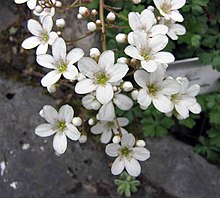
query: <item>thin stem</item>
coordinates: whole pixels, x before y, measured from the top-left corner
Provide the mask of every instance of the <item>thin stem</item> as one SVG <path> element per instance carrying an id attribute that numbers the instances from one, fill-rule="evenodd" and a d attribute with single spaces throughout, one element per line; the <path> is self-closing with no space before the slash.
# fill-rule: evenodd
<path id="1" fill-rule="evenodd" d="M 118 130 L 120 134 L 121 137 L 122 135 L 122 133 L 121 128 L 118 121 L 117 117 L 115 118 L 116 122 L 117 126 L 118 126 Z"/>
<path id="2" fill-rule="evenodd" d="M 81 40 L 92 35 L 94 33 L 92 32 L 88 32 L 88 33 L 74 40 L 70 41 L 66 41 L 67 43 L 67 45 L 69 45 L 73 43 Z"/>
<path id="3" fill-rule="evenodd" d="M 100 0 L 99 10 L 101 23 L 101 36 L 102 50 L 105 51 L 106 49 L 106 41 L 105 26 L 104 11 L 104 0 Z"/>

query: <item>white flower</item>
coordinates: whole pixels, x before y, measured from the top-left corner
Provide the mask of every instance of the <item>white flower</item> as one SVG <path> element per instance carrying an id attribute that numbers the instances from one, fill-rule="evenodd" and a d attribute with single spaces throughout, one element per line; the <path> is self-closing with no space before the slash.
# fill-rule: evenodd
<path id="1" fill-rule="evenodd" d="M 174 61 L 174 57 L 171 53 L 167 52 L 159 52 L 163 49 L 164 49 L 168 42 L 168 38 L 164 35 L 157 35 L 151 38 L 148 38 L 148 37 L 145 33 L 140 31 L 136 31 L 133 35 L 134 41 L 134 46 L 130 45 L 125 48 L 125 53 L 129 56 L 133 58 L 141 61 L 141 65 L 146 71 L 150 72 L 154 72 L 157 68 L 158 64 L 163 63 L 170 63 Z"/>
<path id="2" fill-rule="evenodd" d="M 173 20 L 165 20 L 164 18 L 159 22 L 167 26 L 169 29 L 167 33 L 167 34 L 172 40 L 176 40 L 178 39 L 178 35 L 184 35 L 186 32 L 186 30 L 184 26 L 180 24 L 175 23 L 175 21 Z"/>
<path id="3" fill-rule="evenodd" d="M 13 1 L 17 4 L 27 3 L 27 6 L 30 7 L 28 8 L 32 10 L 36 7 L 37 1 L 37 0 L 15 0 Z"/>
<path id="4" fill-rule="evenodd" d="M 64 105 L 59 109 L 58 113 L 53 107 L 49 105 L 45 105 L 42 111 L 41 112 L 43 116 L 43 117 L 48 123 L 41 124 L 35 128 L 35 134 L 36 134 L 41 137 L 47 137 L 52 135 L 55 134 L 54 138 L 53 139 L 53 147 L 57 153 L 62 154 L 66 151 L 67 147 L 67 137 L 75 141 L 79 139 L 80 137 L 80 133 L 76 127 L 71 123 L 72 119 L 73 119 L 74 111 L 72 107 L 68 105 Z"/>
<path id="5" fill-rule="evenodd" d="M 180 91 L 177 93 L 173 95 L 171 95 L 171 100 L 174 106 L 175 109 L 174 116 L 177 112 L 177 115 L 176 115 L 178 119 L 186 119 L 188 116 L 189 118 L 189 111 L 190 111 L 195 114 L 199 114 L 201 111 L 201 107 L 199 103 L 196 100 L 195 96 L 198 95 L 198 94 L 200 90 L 200 86 L 197 84 L 196 84 L 189 86 L 189 82 L 187 78 L 182 78 L 180 77 L 176 79 L 177 81 L 180 85 Z"/>
<path id="6" fill-rule="evenodd" d="M 156 24 L 155 26 L 155 20 L 156 22 L 155 16 L 153 12 L 147 9 L 145 9 L 145 10 L 141 12 L 141 14 L 135 12 L 131 12 L 128 14 L 129 24 L 132 30 L 135 31 L 141 31 L 145 32 L 148 36 L 149 37 L 151 37 L 161 34 L 165 35 L 168 31 L 168 29 L 165 25 L 161 24 Z M 131 45 L 132 44 L 134 43 L 133 38 L 133 32 L 130 32 L 128 35 L 128 41 Z"/>
<path id="7" fill-rule="evenodd" d="M 154 0 L 154 3 L 157 8 L 162 16 L 164 16 L 167 20 L 172 19 L 176 21 L 181 22 L 184 20 L 182 15 L 179 13 L 178 9 L 182 8 L 185 5 L 186 1 L 186 0 Z"/>
<path id="8" fill-rule="evenodd" d="M 72 80 L 76 79 L 78 75 L 78 71 L 76 67 L 73 64 L 77 62 L 80 58 L 82 58 L 84 54 L 83 50 L 79 48 L 76 48 L 72 49 L 66 56 L 66 46 L 65 41 L 61 38 L 57 38 L 53 45 L 52 46 L 52 52 L 53 56 L 46 54 L 38 55 L 37 58 L 37 62 L 42 66 L 53 70 L 43 77 L 41 81 L 42 86 L 46 87 L 55 84 L 60 78 L 62 74 L 66 79 Z"/>
<path id="9" fill-rule="evenodd" d="M 33 13 L 34 15 L 38 16 L 42 24 L 44 18 L 48 16 L 49 16 L 53 17 L 55 14 L 55 8 L 53 7 L 49 8 L 43 8 L 43 11 L 39 13 L 34 10 Z"/>
<path id="10" fill-rule="evenodd" d="M 117 120 L 120 127 L 120 129 L 122 133 L 121 135 L 127 134 L 128 132 L 123 128 L 121 127 L 126 126 L 127 126 L 129 122 L 127 118 L 120 117 L 116 119 L 115 119 L 112 121 L 99 121 L 96 125 L 91 128 L 91 132 L 94 134 L 102 134 L 101 137 L 101 142 L 105 144 L 109 143 L 112 137 L 113 132 L 115 135 L 120 133 L 119 128 L 118 130 Z"/>
<path id="11" fill-rule="evenodd" d="M 134 78 L 137 83 L 142 89 L 139 90 L 137 102 L 141 105 L 143 109 L 147 109 L 148 107 L 151 103 L 152 102 L 156 109 L 157 109 L 161 112 L 166 113 L 170 112 L 173 108 L 173 104 L 170 100 L 169 96 L 178 92 L 180 88 L 178 82 L 177 84 L 176 80 L 170 79 L 164 79 L 165 77 L 165 71 L 163 67 L 161 66 L 154 72 L 149 74 L 143 70 L 139 70 L 134 73 Z"/>
<path id="12" fill-rule="evenodd" d="M 113 143 L 107 145 L 105 150 L 107 154 L 108 155 L 112 157 L 117 157 L 113 164 L 112 163 L 111 171 L 113 175 L 119 175 L 124 169 L 125 168 L 129 175 L 136 177 L 140 174 L 141 170 L 141 166 L 137 160 L 141 161 L 145 161 L 146 160 L 150 157 L 150 153 L 146 148 L 140 147 L 134 147 L 135 143 L 135 139 L 133 135 L 132 134 L 129 134 L 122 136 L 121 143 L 121 145 Z"/>
<path id="13" fill-rule="evenodd" d="M 98 102 L 96 98 L 93 94 L 89 94 L 87 95 L 82 98 L 82 103 L 85 108 L 89 110 L 97 110 L 101 107 L 101 103 Z"/>
<path id="14" fill-rule="evenodd" d="M 118 63 L 114 64 L 115 61 L 114 52 L 110 50 L 103 52 L 100 56 L 98 63 L 98 64 L 92 59 L 88 57 L 84 57 L 79 61 L 78 66 L 81 73 L 88 77 L 88 78 L 81 81 L 76 84 L 75 89 L 76 93 L 80 94 L 84 94 L 96 91 L 96 97 L 99 102 L 103 104 L 107 104 L 108 102 L 112 100 L 114 94 L 112 85 L 117 82 L 121 80 L 126 74 L 128 71 L 128 66 L 125 64 L 120 64 Z"/>
<path id="15" fill-rule="evenodd" d="M 48 16 L 43 19 L 42 25 L 37 21 L 32 19 L 28 20 L 28 25 L 27 23 L 28 29 L 34 36 L 28 38 L 23 41 L 22 46 L 23 48 L 27 49 L 31 49 L 37 47 L 36 55 L 37 53 L 37 55 L 46 53 L 48 49 L 48 44 L 52 45 L 55 40 L 58 36 L 55 32 L 51 32 L 53 25 L 53 21 L 51 17 L 52 16 Z"/>

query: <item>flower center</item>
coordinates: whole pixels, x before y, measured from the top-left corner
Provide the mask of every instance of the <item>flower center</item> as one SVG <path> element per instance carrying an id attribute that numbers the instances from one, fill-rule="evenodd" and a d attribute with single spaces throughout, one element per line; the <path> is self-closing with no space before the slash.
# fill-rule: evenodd
<path id="1" fill-rule="evenodd" d="M 129 157 L 131 153 L 131 151 L 128 147 L 124 147 L 120 149 L 120 153 L 122 157 Z"/>
<path id="2" fill-rule="evenodd" d="M 64 132 L 66 128 L 66 123 L 64 121 L 60 121 L 57 123 L 57 127 L 60 132 Z"/>
<path id="3" fill-rule="evenodd" d="M 164 13 L 168 14 L 169 13 L 171 8 L 172 8 L 171 4 L 170 4 L 167 2 L 166 2 L 161 5 L 161 9 Z"/>
<path id="4" fill-rule="evenodd" d="M 44 34 L 43 37 L 43 41 L 46 42 L 50 39 L 49 38 L 48 34 Z"/>
<path id="5" fill-rule="evenodd" d="M 96 82 L 98 85 L 105 86 L 109 79 L 109 76 L 105 73 L 101 73 L 97 75 L 96 78 Z"/>
<path id="6" fill-rule="evenodd" d="M 159 90 L 159 87 L 154 84 L 151 84 L 147 86 L 149 94 L 153 96 L 156 96 L 156 94 Z"/>
<path id="7" fill-rule="evenodd" d="M 65 72 L 67 68 L 67 64 L 64 63 L 60 65 L 59 68 L 59 72 L 64 73 Z"/>
<path id="8" fill-rule="evenodd" d="M 143 56 L 144 60 L 150 60 L 150 55 L 146 53 L 142 53 L 142 58 Z"/>

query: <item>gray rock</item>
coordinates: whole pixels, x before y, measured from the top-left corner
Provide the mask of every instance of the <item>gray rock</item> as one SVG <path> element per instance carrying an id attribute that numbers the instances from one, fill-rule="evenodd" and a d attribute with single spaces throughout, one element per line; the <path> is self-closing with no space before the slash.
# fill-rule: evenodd
<path id="1" fill-rule="evenodd" d="M 91 198 L 108 197 L 115 198 L 119 197 L 116 193 L 116 188 L 113 183 L 115 177 L 110 174 L 110 163 L 113 159 L 106 156 L 104 152 L 104 145 L 90 140 L 85 144 L 81 145 L 78 142 L 68 141 L 68 148 L 65 154 L 61 156 L 55 155 L 52 145 L 52 137 L 44 138 L 37 137 L 34 133 L 34 128 L 40 123 L 44 122 L 38 114 L 43 105 L 48 104 L 55 106 L 55 101 L 45 94 L 43 89 L 29 86 L 16 82 L 10 80 L 0 79 L 0 146 L 0 162 L 7 161 L 7 166 L 4 174 L 0 179 L 0 195 L 6 198 L 43 198 L 47 197 L 52 198 L 83 198 L 87 197 Z M 175 197 L 182 198 L 217 198 L 220 194 L 219 185 L 220 171 L 214 166 L 208 163 L 200 156 L 193 152 L 193 148 L 170 137 L 159 139 L 148 139 L 147 146 L 151 153 L 151 158 L 142 164 L 142 174 L 140 178 L 142 185 L 138 193 L 133 196 L 137 198 L 143 197 L 154 198 L 170 198 Z M 31 147 L 24 151 L 21 145 L 28 143 Z M 16 189 L 9 185 L 17 181 Z"/>

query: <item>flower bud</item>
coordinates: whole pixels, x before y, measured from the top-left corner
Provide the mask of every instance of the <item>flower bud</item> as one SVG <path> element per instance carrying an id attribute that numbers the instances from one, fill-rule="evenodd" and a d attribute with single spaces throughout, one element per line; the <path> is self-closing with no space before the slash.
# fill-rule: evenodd
<path id="1" fill-rule="evenodd" d="M 147 9 L 153 12 L 154 12 L 154 9 L 156 9 L 152 6 L 148 6 Z"/>
<path id="2" fill-rule="evenodd" d="M 55 85 L 51 85 L 47 87 L 47 89 L 49 93 L 55 93 L 56 91 L 56 86 Z"/>
<path id="3" fill-rule="evenodd" d="M 94 22 L 90 22 L 87 24 L 87 28 L 90 32 L 94 32 L 97 28 L 95 23 Z"/>
<path id="4" fill-rule="evenodd" d="M 95 124 L 95 120 L 92 118 L 91 117 L 88 121 L 88 123 L 91 127 L 92 126 Z"/>
<path id="5" fill-rule="evenodd" d="M 141 3 L 141 0 L 133 0 L 131 1 L 135 4 L 137 4 Z"/>
<path id="6" fill-rule="evenodd" d="M 117 63 L 127 64 L 128 62 L 128 58 L 124 57 L 121 57 L 117 59 Z"/>
<path id="7" fill-rule="evenodd" d="M 101 20 L 97 19 L 96 22 L 97 25 L 100 25 L 101 24 Z"/>
<path id="8" fill-rule="evenodd" d="M 101 53 L 100 52 L 98 48 L 91 48 L 90 51 L 90 57 L 96 59 L 100 56 Z"/>
<path id="9" fill-rule="evenodd" d="M 35 13 L 40 13 L 44 10 L 43 9 L 40 5 L 37 5 L 34 10 L 37 12 Z"/>
<path id="10" fill-rule="evenodd" d="M 64 28 L 65 26 L 65 20 L 62 18 L 58 19 L 56 21 L 56 26 L 59 28 Z"/>
<path id="11" fill-rule="evenodd" d="M 110 12 L 110 14 L 109 12 L 106 18 L 108 19 L 106 20 L 113 21 L 114 21 L 116 17 L 114 13 Z"/>
<path id="12" fill-rule="evenodd" d="M 80 138 L 79 139 L 80 144 L 81 143 L 85 143 L 87 140 L 87 136 L 85 134 L 81 134 Z"/>
<path id="13" fill-rule="evenodd" d="M 128 92 L 132 90 L 133 88 L 133 86 L 131 82 L 129 81 L 125 81 L 122 86 L 122 89 L 126 92 Z"/>
<path id="14" fill-rule="evenodd" d="M 146 142 L 143 140 L 137 140 L 136 145 L 136 146 L 141 147 L 145 147 L 146 146 Z"/>
<path id="15" fill-rule="evenodd" d="M 125 43 L 127 40 L 127 35 L 123 33 L 120 33 L 116 35 L 116 41 L 119 43 Z"/>
<path id="16" fill-rule="evenodd" d="M 115 135 L 112 140 L 113 142 L 113 143 L 117 144 L 120 143 L 121 139 L 122 138 L 118 135 Z"/>
<path id="17" fill-rule="evenodd" d="M 58 1 L 56 1 L 56 7 L 61 7 L 62 6 L 62 2 Z"/>
<path id="18" fill-rule="evenodd" d="M 79 9 L 79 14 L 81 14 L 83 16 L 88 15 L 89 10 L 87 10 L 89 9 L 83 6 L 80 6 Z"/>
<path id="19" fill-rule="evenodd" d="M 117 86 L 113 86 L 113 91 L 115 92 L 119 91 L 118 90 Z"/>
<path id="20" fill-rule="evenodd" d="M 137 100 L 138 96 L 138 92 L 139 94 L 138 90 L 135 90 L 131 92 L 131 96 L 133 100 Z"/>
<path id="21" fill-rule="evenodd" d="M 74 117 L 72 120 L 73 125 L 77 126 L 81 126 L 82 124 L 82 119 L 79 117 Z"/>
<path id="22" fill-rule="evenodd" d="M 61 34 L 61 31 L 57 31 L 57 35 L 60 36 L 61 36 L 62 32 Z"/>
<path id="23" fill-rule="evenodd" d="M 91 12 L 92 15 L 95 16 L 98 14 L 97 10 L 95 9 L 94 8 Z"/>
<path id="24" fill-rule="evenodd" d="M 80 19 L 84 18 L 83 17 L 81 14 L 77 14 L 77 18 Z"/>

